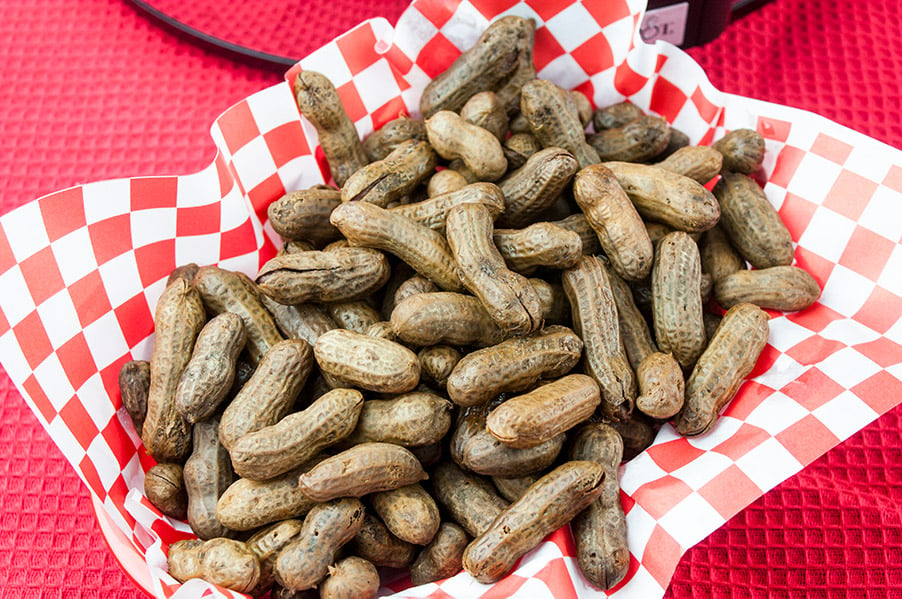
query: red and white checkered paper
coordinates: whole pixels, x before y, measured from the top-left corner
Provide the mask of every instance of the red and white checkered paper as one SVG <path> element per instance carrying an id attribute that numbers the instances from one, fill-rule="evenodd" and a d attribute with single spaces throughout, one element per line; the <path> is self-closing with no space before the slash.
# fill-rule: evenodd
<path id="1" fill-rule="evenodd" d="M 709 143 L 735 128 L 755 128 L 766 138 L 768 153 L 760 180 L 797 242 L 795 261 L 814 275 L 824 290 L 817 304 L 797 314 L 772 313 L 770 341 L 752 374 L 712 432 L 699 438 L 683 439 L 665 425 L 651 448 L 620 469 L 632 559 L 628 577 L 609 596 L 647 599 L 662 596 L 682 553 L 758 497 L 902 401 L 902 152 L 810 113 L 722 93 L 713 88 L 698 65 L 674 45 L 644 45 L 636 33 L 645 6 L 641 0 L 540 1 L 482 0 L 416 0 L 393 28 L 383 19 L 369 20 L 311 55 L 286 74 L 286 82 L 258 92 L 228 109 L 211 128 L 219 153 L 213 164 L 197 174 L 175 177 L 140 177 L 92 183 L 44 196 L 0 218 L 0 360 L 24 398 L 93 494 L 102 531 L 117 559 L 140 587 L 159 597 L 241 596 L 195 580 L 180 586 L 166 572 L 164 550 L 172 541 L 192 536 L 186 524 L 163 517 L 142 495 L 144 473 L 152 464 L 121 405 L 116 376 L 123 362 L 149 357 L 153 341 L 152 312 L 170 271 L 183 262 L 211 263 L 252 274 L 274 253 L 278 238 L 266 221 L 266 205 L 286 192 L 322 182 L 327 169 L 314 128 L 297 114 L 289 83 L 300 68 L 319 70 L 332 79 L 361 136 L 405 111 L 415 116 L 422 87 L 473 42 L 490 21 L 506 13 L 531 17 L 537 22 L 535 58 L 539 76 L 586 93 L 598 107 L 625 99 L 666 118 L 698 143 Z M 481 585 L 465 574 L 414 589 L 406 579 L 389 582 L 383 592 L 401 597 L 580 597 L 600 595 L 579 575 L 572 538 L 565 527 L 523 558 L 513 573 L 495 585 Z"/>

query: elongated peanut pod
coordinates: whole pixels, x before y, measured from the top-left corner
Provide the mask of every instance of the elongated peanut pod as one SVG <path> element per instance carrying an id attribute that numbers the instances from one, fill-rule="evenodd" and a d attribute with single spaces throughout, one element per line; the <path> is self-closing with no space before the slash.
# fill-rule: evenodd
<path id="1" fill-rule="evenodd" d="M 118 380 L 123 405 L 127 411 L 137 433 L 141 436 L 147 409 L 147 399 L 150 383 L 150 365 L 148 361 L 138 360 L 132 360 L 124 364 L 120 370 Z"/>
<path id="2" fill-rule="evenodd" d="M 686 146 L 678 149 L 656 165 L 660 168 L 688 177 L 704 185 L 713 179 L 721 170 L 723 157 L 718 151 L 709 146 Z"/>
<path id="3" fill-rule="evenodd" d="M 444 158 L 452 160 L 458 157 L 479 181 L 494 181 L 502 177 L 507 169 L 507 162 L 499 140 L 493 134 L 479 126 L 469 123 L 456 113 L 444 109 L 427 118 L 426 127 L 429 142 L 438 154 Z"/>
<path id="4" fill-rule="evenodd" d="M 586 141 L 583 127 L 577 111 L 569 109 L 568 102 L 572 102 L 566 92 L 550 81 L 535 79 L 525 84 L 521 91 L 520 108 L 533 133 L 543 147 L 557 147 L 565 149 L 573 155 L 581 168 L 600 162 L 597 151 Z"/>
<path id="5" fill-rule="evenodd" d="M 763 308 L 786 311 L 800 310 L 808 307 L 816 301 L 820 294 L 821 290 L 816 280 L 807 271 L 795 266 L 777 266 L 756 270 L 741 270 L 728 275 L 715 285 L 715 293 L 718 303 L 725 308 L 729 308 L 740 303 L 751 303 Z"/>
<path id="6" fill-rule="evenodd" d="M 498 495 L 494 487 L 484 478 L 465 473 L 453 463 L 447 461 L 438 465 L 433 472 L 432 482 L 433 496 L 453 520 L 473 536 L 477 536 L 490 527 L 495 519 L 504 511 L 509 503 Z"/>
<path id="7" fill-rule="evenodd" d="M 378 442 L 391 443 L 408 447 L 424 446 L 441 441 L 451 426 L 451 416 L 452 404 L 440 396 L 424 391 L 415 391 L 387 400 L 369 400 L 364 402 L 355 428 L 348 439 L 348 443 Z"/>
<path id="8" fill-rule="evenodd" d="M 234 478 L 228 453 L 220 442 L 218 433 L 219 421 L 215 418 L 196 424 L 193 431 L 193 450 L 184 467 L 185 485 L 188 497 L 187 519 L 193 531 L 199 538 L 208 539 L 219 537 L 233 536 L 233 532 L 216 517 L 216 507 L 219 499 L 232 483 Z"/>
<path id="9" fill-rule="evenodd" d="M 504 334 L 489 314 L 480 300 L 472 296 L 448 292 L 416 293 L 397 304 L 391 314 L 391 325 L 399 339 L 406 343 L 420 347 L 441 344 L 468 346 L 472 345 L 484 346 L 497 344 L 504 338 Z"/>
<path id="10" fill-rule="evenodd" d="M 255 588 L 260 578 L 261 570 L 259 559 L 243 542 L 224 538 L 215 538 L 204 542 L 193 540 L 176 542 L 171 546 L 168 558 L 169 573 L 179 581 L 184 582 L 192 578 L 201 578 L 209 583 L 240 592 L 247 592 Z"/>
<path id="11" fill-rule="evenodd" d="M 646 356 L 658 351 L 651 334 L 648 324 L 636 305 L 632 292 L 627 283 L 614 273 L 608 272 L 609 280 L 618 314 L 619 328 L 622 342 L 631 366 L 635 370 Z"/>
<path id="12" fill-rule="evenodd" d="M 288 193 L 271 204 L 267 210 L 267 214 L 274 229 L 285 240 L 311 241 L 315 244 L 327 243 L 339 239 L 340 233 L 329 222 L 329 215 L 341 202 L 340 190 L 332 188 L 321 189 L 312 188 Z"/>
<path id="13" fill-rule="evenodd" d="M 476 182 L 439 195 L 435 195 L 424 201 L 401 205 L 390 209 L 391 212 L 402 215 L 439 232 L 444 232 L 447 212 L 454 205 L 466 203 L 475 203 L 484 204 L 495 218 L 505 210 L 505 196 L 501 189 L 495 184 L 486 182 Z M 435 175 L 447 172 L 456 172 L 447 170 Z"/>
<path id="14" fill-rule="evenodd" d="M 525 161 L 526 162 L 498 183 L 504 197 L 506 206 L 503 213 L 499 218 L 499 222 L 505 226 L 514 227 L 524 227 L 535 221 L 536 216 L 550 207 L 566 187 L 577 170 L 578 164 L 573 155 L 567 150 L 552 146 L 532 153 Z"/>
<path id="15" fill-rule="evenodd" d="M 420 585 L 450 577 L 459 572 L 462 566 L 461 561 L 463 552 L 469 541 L 467 534 L 460 526 L 449 522 L 442 522 L 434 538 L 420 553 L 410 568 L 411 580 L 414 585 Z"/>
<path id="16" fill-rule="evenodd" d="M 548 222 L 539 222 L 522 229 L 494 229 L 493 241 L 510 269 L 521 274 L 530 274 L 537 268 L 543 266 L 562 269 L 572 267 L 582 254 L 582 244 L 578 234 Z"/>
<path id="17" fill-rule="evenodd" d="M 320 336 L 313 350 L 317 363 L 324 375 L 328 375 L 346 383 L 350 386 L 373 391 L 389 393 L 401 393 L 412 390 L 419 383 L 420 366 L 416 356 L 412 351 L 400 344 L 384 339 L 340 329 L 336 329 Z"/>
<path id="18" fill-rule="evenodd" d="M 658 117 L 643 115 L 619 127 L 601 130 L 588 138 L 589 143 L 596 149 L 601 160 L 606 161 L 616 160 L 630 162 L 645 162 L 654 158 L 667 148 L 670 137 L 670 128 L 666 121 Z"/>
<path id="19" fill-rule="evenodd" d="M 411 140 L 400 144 L 386 157 L 363 167 L 351 175 L 342 187 L 341 194 L 342 201 L 365 201 L 383 207 L 403 197 L 424 181 L 434 172 L 438 158 L 434 150 L 424 141 Z"/>
<path id="20" fill-rule="evenodd" d="M 700 288 L 701 264 L 697 245 L 685 232 L 676 231 L 665 236 L 658 245 L 652 275 L 652 302 L 655 336 L 661 352 L 671 352 L 683 368 L 690 368 L 704 349 L 706 340 L 704 329 Z"/>

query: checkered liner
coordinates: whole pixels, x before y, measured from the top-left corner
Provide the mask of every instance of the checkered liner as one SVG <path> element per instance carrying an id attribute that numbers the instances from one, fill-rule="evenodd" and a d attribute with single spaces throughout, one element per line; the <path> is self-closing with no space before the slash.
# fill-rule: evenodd
<path id="1" fill-rule="evenodd" d="M 645 5 L 639 0 L 558 1 L 416 0 L 393 29 L 385 19 L 369 20 L 308 57 L 286 74 L 286 81 L 255 94 L 228 109 L 211 128 L 219 153 L 213 164 L 195 175 L 102 181 L 58 192 L 27 204 L 0 218 L 0 360 L 31 408 L 91 491 L 113 553 L 140 586 L 159 597 L 241 596 L 195 580 L 180 586 L 165 572 L 164 547 L 191 534 L 187 526 L 162 516 L 141 494 L 144 473 L 152 464 L 121 405 L 117 382 L 118 369 L 129 359 L 148 359 L 153 341 L 152 312 L 171 269 L 190 261 L 253 273 L 274 253 L 278 237 L 266 221 L 266 205 L 287 191 L 321 183 L 329 172 L 312 126 L 298 115 L 288 83 L 300 68 L 320 70 L 332 79 L 361 136 L 402 112 L 415 114 L 423 85 L 472 44 L 491 19 L 511 13 L 534 18 L 537 24 L 535 58 L 539 76 L 584 92 L 599 106 L 627 99 L 666 118 L 698 143 L 709 143 L 731 128 L 754 127 L 768 140 L 762 184 L 797 242 L 795 261 L 814 275 L 824 290 L 818 304 L 798 314 L 772 313 L 770 341 L 756 368 L 713 431 L 701 438 L 683 439 L 665 425 L 653 446 L 620 470 L 632 557 L 629 575 L 611 597 L 661 597 L 681 555 L 749 503 L 897 404 L 902 396 L 902 218 L 902 152 L 810 113 L 721 93 L 712 87 L 697 64 L 673 45 L 645 46 L 635 33 Z M 401 597 L 579 597 L 597 594 L 578 573 L 572 538 L 565 527 L 520 561 L 512 575 L 492 586 L 477 584 L 466 574 L 414 589 L 406 579 L 390 582 L 383 590 Z"/>

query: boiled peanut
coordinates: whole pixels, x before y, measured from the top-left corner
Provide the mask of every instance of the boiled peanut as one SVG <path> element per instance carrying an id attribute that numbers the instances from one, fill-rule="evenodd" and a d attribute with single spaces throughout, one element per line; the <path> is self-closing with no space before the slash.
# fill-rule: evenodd
<path id="1" fill-rule="evenodd" d="M 414 560 L 416 548 L 413 544 L 399 539 L 393 535 L 379 519 L 369 513 L 365 513 L 361 527 L 349 543 L 352 552 L 379 567 L 400 568 L 407 567 Z"/>
<path id="2" fill-rule="evenodd" d="M 353 123 L 345 111 L 340 98 L 333 84 L 321 73 L 307 70 L 299 73 L 293 85 L 294 95 L 300 111 L 316 128 L 320 145 L 329 164 L 333 179 L 338 186 L 342 186 L 353 173 L 368 163 L 368 159 Z"/>
<path id="3" fill-rule="evenodd" d="M 412 390 L 419 382 L 420 366 L 415 353 L 402 345 L 388 340 L 339 329 L 320 335 L 313 350 L 317 363 L 324 374 L 333 376 L 353 387 L 385 393 L 401 393 Z"/>
<path id="4" fill-rule="evenodd" d="M 488 131 L 476 125 L 471 124 L 455 113 L 448 110 L 442 110 L 429 117 L 426 121 L 427 136 L 430 144 L 440 156 L 449 160 L 459 158 L 471 170 L 478 180 L 487 181 L 494 181 L 502 177 L 507 169 L 507 163 L 498 138 Z"/>
<path id="5" fill-rule="evenodd" d="M 123 404 L 139 436 L 141 435 L 147 410 L 147 396 L 150 384 L 150 363 L 142 360 L 132 360 L 125 363 L 120 370 L 118 380 Z"/>
<path id="6" fill-rule="evenodd" d="M 621 162 L 608 162 L 604 165 L 610 169 L 641 215 L 650 220 L 661 222 L 674 228 L 688 232 L 700 232 L 710 228 L 719 220 L 720 212 L 718 204 L 712 193 L 694 180 L 656 166 Z"/>
<path id="7" fill-rule="evenodd" d="M 697 245 L 685 232 L 676 231 L 665 236 L 658 245 L 652 275 L 652 302 L 655 337 L 661 352 L 671 352 L 683 368 L 690 368 L 704 349 L 705 339 L 700 288 L 701 266 Z"/>
<path id="8" fill-rule="evenodd" d="M 349 435 L 355 428 L 358 416 L 363 405 L 363 395 L 352 389 L 335 389 L 316 399 L 306 410 L 288 415 L 277 423 L 240 437 L 229 451 L 235 472 L 240 476 L 254 480 L 267 480 L 297 467 L 308 461 L 320 451 Z"/>
<path id="9" fill-rule="evenodd" d="M 508 121 L 505 106 L 493 91 L 484 91 L 475 94 L 464 104 L 459 113 L 460 117 L 472 124 L 487 130 L 495 136 L 499 141 L 503 142 L 508 132 Z"/>
<path id="10" fill-rule="evenodd" d="M 520 106 L 521 112 L 529 123 L 531 131 L 544 148 L 556 147 L 565 149 L 573 155 L 581 168 L 600 162 L 597 151 L 586 141 L 583 127 L 577 111 L 568 109 L 568 100 L 572 102 L 567 93 L 552 82 L 536 79 L 525 84 L 521 91 Z"/>
<path id="11" fill-rule="evenodd" d="M 278 256 L 268 261 L 259 272 L 256 281 L 261 291 L 282 304 L 301 304 L 307 302 L 335 302 L 356 300 L 367 296 L 386 283 L 389 275 L 388 261 L 382 253 L 368 248 L 346 247 L 328 251 L 311 251 Z"/>
<path id="12" fill-rule="evenodd" d="M 562 465 L 540 479 L 525 492 L 523 496 L 505 509 L 493 522 L 490 527 L 467 546 L 462 559 L 464 569 L 479 582 L 490 583 L 501 579 L 513 566 L 517 559 L 540 543 L 544 537 L 567 523 L 577 514 L 597 499 L 604 491 L 605 468 L 598 463 L 585 461 L 572 461 Z"/>
<path id="13" fill-rule="evenodd" d="M 516 227 L 523 227 L 533 222 L 538 214 L 550 207 L 569 183 L 578 166 L 576 159 L 569 151 L 553 146 L 535 152 L 526 159 L 525 163 L 499 182 L 499 186 L 504 195 L 505 205 L 504 213 L 499 217 L 499 222 L 505 226 Z"/>
<path id="14" fill-rule="evenodd" d="M 456 191 L 468 185 L 467 179 L 457 171 L 450 169 L 445 169 L 435 173 L 430 178 L 427 185 L 427 196 L 431 198 L 448 193 Z"/>
<path id="15" fill-rule="evenodd" d="M 380 314 L 373 308 L 371 304 L 363 300 L 356 300 L 358 301 L 332 303 L 325 306 L 326 311 L 332 319 L 340 328 L 363 334 L 371 326 L 381 320 Z"/>
<path id="16" fill-rule="evenodd" d="M 582 251 L 583 255 L 594 255 L 601 252 L 601 247 L 598 236 L 583 213 L 571 215 L 561 220 L 552 221 L 552 223 L 563 228 L 576 232 L 580 237 L 582 244 Z"/>
<path id="17" fill-rule="evenodd" d="M 481 404 L 502 392 L 517 392 L 525 390 L 542 378 L 556 378 L 564 375 L 572 369 L 580 359 L 583 346 L 581 339 L 566 327 L 553 325 L 524 337 L 508 339 L 496 345 L 467 354 L 457 363 L 448 380 L 447 389 L 449 397 L 459 405 L 465 406 Z"/>
<path id="18" fill-rule="evenodd" d="M 530 474 L 521 477 L 513 478 L 492 477 L 492 482 L 502 497 L 511 502 L 518 500 L 525 492 L 530 487 L 541 477 L 537 474 Z"/>
<path id="19" fill-rule="evenodd" d="M 217 518 L 216 511 L 218 500 L 233 482 L 233 475 L 228 453 L 222 446 L 219 439 L 219 421 L 215 418 L 195 424 L 193 431 L 193 450 L 184 467 L 184 477 L 187 494 L 187 518 L 193 532 L 201 539 L 232 536 L 231 531 Z"/>
<path id="20" fill-rule="evenodd" d="M 616 306 L 606 269 L 599 259 L 585 255 L 577 266 L 564 272 L 562 280 L 565 292 L 572 308 L 574 329 L 583 340 L 586 359 L 585 371 L 598 382 L 602 391 L 602 411 L 609 420 L 620 421 L 627 419 L 632 411 L 636 394 L 636 382 L 620 337 Z"/>
<path id="21" fill-rule="evenodd" d="M 469 542 L 469 538 L 464 530 L 457 525 L 449 522 L 443 522 L 432 540 L 420 553 L 410 568 L 411 580 L 415 586 L 447 578 L 456 574 L 461 570 L 462 564 L 461 560 L 463 552 Z"/>
<path id="22" fill-rule="evenodd" d="M 593 121 L 596 131 L 621 127 L 632 121 L 645 115 L 643 111 L 636 105 L 626 101 L 597 109 L 593 115 Z"/>
<path id="23" fill-rule="evenodd" d="M 142 430 L 142 439 L 149 454 L 159 461 L 183 461 L 190 450 L 191 427 L 176 411 L 175 393 L 181 376 L 190 359 L 195 340 L 205 321 L 205 314 L 200 295 L 196 289 L 180 278 L 167 287 L 159 298 L 154 317 L 155 327 L 154 345 L 150 361 L 150 383 L 147 398 L 147 411 Z"/>
<path id="24" fill-rule="evenodd" d="M 487 208 L 478 204 L 461 204 L 450 209 L 447 216 L 446 229 L 449 244 L 464 284 L 483 304 L 492 318 L 506 334 L 521 335 L 535 330 L 541 326 L 543 321 L 541 303 L 535 291 L 524 277 L 508 269 L 492 240 L 493 225 L 491 216 Z"/>
<path id="25" fill-rule="evenodd" d="M 722 226 L 736 250 L 756 268 L 761 269 L 769 267 L 791 264 L 794 252 L 792 236 L 777 212 L 755 180 L 745 175 L 724 171 L 713 191 L 720 205 Z"/>
<path id="26" fill-rule="evenodd" d="M 501 442 L 483 427 L 481 430 L 476 431 L 465 442 L 462 449 L 459 464 L 464 467 L 478 474 L 495 477 L 521 476 L 543 471 L 551 465 L 559 455 L 565 440 L 565 434 L 558 434 L 534 447 L 526 448 L 513 448 Z"/>
<path id="27" fill-rule="evenodd" d="M 733 247 L 721 226 L 717 225 L 704 233 L 699 246 L 700 255 L 703 272 L 711 275 L 713 283 L 717 283 L 730 274 L 745 268 L 745 262 Z"/>
<path id="28" fill-rule="evenodd" d="M 292 519 L 282 521 L 257 532 L 246 541 L 246 545 L 258 558 L 261 568 L 261 574 L 255 589 L 251 593 L 252 597 L 264 594 L 272 585 L 274 581 L 273 568 L 276 557 L 281 550 L 295 539 L 300 534 L 302 527 L 302 521 Z"/>
<path id="29" fill-rule="evenodd" d="M 727 309 L 740 303 L 751 303 L 763 308 L 785 311 L 801 310 L 813 304 L 820 295 L 821 290 L 817 282 L 807 271 L 795 266 L 775 266 L 770 268 L 737 271 L 725 277 L 715 285 L 715 294 L 717 301 L 723 308 Z"/>
<path id="30" fill-rule="evenodd" d="M 655 163 L 658 167 L 692 179 L 703 185 L 712 180 L 721 170 L 723 157 L 718 151 L 709 146 L 685 146 L 676 150 L 661 162 Z"/>
<path id="31" fill-rule="evenodd" d="M 325 189 L 314 188 L 289 192 L 271 204 L 267 210 L 269 221 L 275 231 L 285 240 L 301 240 L 319 244 L 331 242 L 340 237 L 340 233 L 329 223 L 329 215 L 341 202 L 341 195 L 339 190 L 330 187 Z"/>
<path id="32" fill-rule="evenodd" d="M 426 545 L 432 540 L 438 530 L 440 523 L 440 518 L 438 508 L 433 499 L 420 484 L 415 483 L 395 489 L 376 493 L 372 495 L 371 500 L 372 507 L 393 534 L 402 540 L 419 545 Z"/>
<path id="33" fill-rule="evenodd" d="M 657 117 L 644 115 L 632 120 L 626 124 L 618 127 L 601 130 L 588 138 L 589 143 L 594 147 L 602 161 L 645 162 L 652 159 L 658 155 L 667 147 L 670 136 L 670 128 L 665 120 Z"/>
<path id="34" fill-rule="evenodd" d="M 435 383 L 439 388 L 444 388 L 450 375 L 461 358 L 461 353 L 453 347 L 446 345 L 438 345 L 421 349 L 418 353 L 418 357 L 421 367 L 421 375 L 423 379 Z"/>
<path id="35" fill-rule="evenodd" d="M 537 268 L 543 266 L 562 269 L 572 267 L 582 254 L 582 245 L 578 234 L 548 222 L 539 222 L 522 229 L 494 229 L 493 240 L 500 254 L 510 269 L 521 274 L 530 274 Z"/>
<path id="36" fill-rule="evenodd" d="M 619 583 L 627 573 L 630 557 L 627 541 L 626 520 L 620 498 L 620 487 L 618 477 L 618 470 L 623 454 L 623 442 L 615 430 L 605 424 L 589 424 L 578 431 L 570 451 L 570 458 L 576 460 L 590 460 L 604 467 L 603 491 L 601 496 L 573 518 L 572 528 L 577 550 L 577 560 L 581 571 L 594 586 L 601 589 L 610 589 Z"/>
<path id="37" fill-rule="evenodd" d="M 511 172 L 516 170 L 525 164 L 529 157 L 540 151 L 542 147 L 531 132 L 524 132 L 522 133 L 516 133 L 504 140 L 502 149 L 508 162 L 508 171 Z"/>
<path id="38" fill-rule="evenodd" d="M 754 304 L 740 303 L 729 309 L 700 357 L 686 383 L 684 408 L 677 418 L 676 429 L 678 433 L 688 436 L 703 434 L 712 428 L 718 417 L 720 410 L 730 401 L 753 368 L 766 344 L 768 335 L 768 315 Z"/>
<path id="39" fill-rule="evenodd" d="M 415 391 L 387 400 L 369 400 L 364 402 L 356 428 L 348 439 L 349 443 L 377 442 L 388 443 L 411 447 L 427 445 L 440 441 L 450 428 L 452 403 L 432 393 L 420 391 Z"/>
<path id="40" fill-rule="evenodd" d="M 766 149 L 763 137 L 755 131 L 750 129 L 738 129 L 732 131 L 713 144 L 713 148 L 723 154 L 723 170 L 749 175 L 755 172 L 761 167 Z"/>
<path id="41" fill-rule="evenodd" d="M 490 527 L 495 518 L 507 507 L 507 502 L 498 495 L 492 485 L 483 478 L 465 473 L 452 463 L 444 462 L 437 466 L 433 473 L 432 480 L 433 495 L 437 501 L 458 524 L 473 536 L 477 536 Z"/>
<path id="42" fill-rule="evenodd" d="M 684 399 L 684 381 L 682 371 L 679 364 L 671 354 L 655 352 L 643 359 L 636 372 L 640 393 L 636 400 L 636 407 L 647 415 L 657 419 L 667 419 L 677 414 L 682 407 Z"/>
<path id="43" fill-rule="evenodd" d="M 178 520 L 184 520 L 187 515 L 188 496 L 185 490 L 182 465 L 178 464 L 166 463 L 159 463 L 150 468 L 145 475 L 144 488 L 144 493 L 148 500 L 165 515 Z"/>
<path id="44" fill-rule="evenodd" d="M 363 147 L 370 161 L 376 161 L 385 159 L 399 144 L 409 140 L 426 141 L 425 125 L 424 121 L 402 115 L 386 123 L 382 127 L 366 137 L 363 141 Z"/>
<path id="45" fill-rule="evenodd" d="M 441 344 L 466 346 L 471 345 L 483 346 L 496 344 L 504 338 L 504 334 L 486 310 L 480 300 L 472 296 L 448 292 L 419 293 L 409 297 L 397 304 L 391 315 L 391 324 L 398 338 L 405 343 L 421 347 Z"/>
<path id="46" fill-rule="evenodd" d="M 322 502 L 338 497 L 359 497 L 367 494 L 394 489 L 426 479 L 427 475 L 418 461 L 407 449 L 394 444 L 366 442 L 324 460 L 299 477 L 299 485 L 303 492 L 312 500 Z"/>
<path id="47" fill-rule="evenodd" d="M 653 258 L 653 248 L 641 218 L 611 170 L 600 164 L 584 168 L 576 174 L 573 184 L 574 197 L 590 225 L 597 235 L 601 246 L 608 258 L 615 273 L 627 280 L 639 280 L 650 274 Z"/>
<path id="48" fill-rule="evenodd" d="M 313 353 L 309 345 L 305 341 L 292 339 L 277 343 L 266 353 L 249 381 L 245 384 L 222 414 L 219 430 L 219 435 L 224 447 L 229 450 L 241 436 L 274 424 L 283 418 L 291 408 L 309 376 L 313 363 Z"/>
<path id="49" fill-rule="evenodd" d="M 441 234 L 407 217 L 365 202 L 344 203 L 332 213 L 332 222 L 348 239 L 358 246 L 381 249 L 395 255 L 419 273 L 433 281 L 445 290 L 456 291 L 462 288 L 452 255 L 445 240 Z"/>
<path id="50" fill-rule="evenodd" d="M 342 498 L 314 506 L 304 519 L 301 531 L 296 539 L 283 548 L 276 558 L 273 570 L 276 581 L 281 585 L 292 590 L 302 590 L 313 587 L 326 577 L 330 565 L 334 563 L 336 554 L 341 547 L 351 540 L 362 524 L 364 508 L 358 499 L 351 498 Z"/>
<path id="51" fill-rule="evenodd" d="M 627 283 L 614 273 L 608 272 L 608 277 L 617 311 L 620 335 L 627 356 L 632 368 L 636 369 L 645 357 L 658 350 L 651 335 L 648 324 L 636 305 L 632 292 Z"/>
<path id="52" fill-rule="evenodd" d="M 192 578 L 200 578 L 212 584 L 245 593 L 256 587 L 261 573 L 260 563 L 257 557 L 243 542 L 224 538 L 215 538 L 198 544 L 191 541 L 178 541 L 169 548 L 168 565 L 170 574 L 182 583 Z"/>
<path id="53" fill-rule="evenodd" d="M 282 304 L 265 295 L 261 295 L 261 301 L 272 316 L 279 329 L 287 339 L 302 339 L 312 346 L 320 335 L 339 326 L 320 306 L 313 304 L 304 304 L 288 305 Z"/>
<path id="54" fill-rule="evenodd" d="M 216 505 L 215 518 L 229 529 L 242 531 L 253 530 L 261 526 L 286 519 L 300 517 L 308 513 L 316 503 L 305 496 L 298 485 L 299 475 L 313 465 L 309 463 L 297 469 L 275 478 L 265 481 L 254 481 L 247 479 L 238 479 L 222 494 Z"/>
<path id="55" fill-rule="evenodd" d="M 368 561 L 356 556 L 349 556 L 328 567 L 328 575 L 319 585 L 319 594 L 322 599 L 374 599 L 378 594 L 380 586 L 380 578 L 375 566 Z"/>
<path id="56" fill-rule="evenodd" d="M 234 382 L 236 361 L 247 340 L 242 319 L 234 313 L 222 313 L 211 319 L 203 328 L 197 337 L 191 359 L 184 370 L 176 392 L 176 408 L 181 416 L 192 424 L 210 417 L 226 397 Z"/>
<path id="57" fill-rule="evenodd" d="M 189 263 L 177 267 L 172 271 L 167 279 L 166 287 L 167 287 L 175 281 L 180 279 L 192 285 L 195 276 L 199 268 L 196 263 Z"/>
<path id="58" fill-rule="evenodd" d="M 517 64 L 513 71 L 494 91 L 509 115 L 519 110 L 519 103 L 522 86 L 536 77 L 536 70 L 533 55 L 534 36 L 536 25 L 535 21 L 530 18 L 526 19 L 518 17 L 502 17 L 501 21 L 508 18 L 512 20 L 511 26 L 518 30 L 517 46 L 519 51 L 517 58 Z"/>
<path id="59" fill-rule="evenodd" d="M 528 393 L 509 399 L 487 416 L 486 427 L 489 433 L 506 445 L 516 448 L 528 448 L 537 446 L 566 431 L 593 414 L 601 400 L 599 386 L 592 377 L 579 374 L 571 374 L 540 387 Z"/>
<path id="60" fill-rule="evenodd" d="M 466 185 L 457 189 L 438 195 L 430 196 L 430 199 L 393 208 L 389 211 L 402 215 L 439 232 L 444 232 L 447 212 L 454 205 L 465 203 L 475 203 L 484 204 L 495 218 L 505 209 L 505 197 L 501 189 L 493 183 L 479 182 Z M 448 170 L 440 172 L 457 172 Z"/>
<path id="61" fill-rule="evenodd" d="M 384 207 L 411 192 L 415 187 L 429 178 L 435 170 L 438 157 L 426 141 L 409 140 L 401 143 L 385 158 L 367 165 L 354 172 L 342 186 L 341 195 L 342 202 L 355 201 L 365 201 Z"/>

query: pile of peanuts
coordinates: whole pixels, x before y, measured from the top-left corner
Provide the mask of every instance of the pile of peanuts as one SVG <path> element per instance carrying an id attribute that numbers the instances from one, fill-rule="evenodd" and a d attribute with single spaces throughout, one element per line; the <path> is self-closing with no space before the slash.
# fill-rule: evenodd
<path id="1" fill-rule="evenodd" d="M 146 474 L 146 497 L 166 515 L 187 520 L 198 538 L 169 546 L 169 573 L 182 582 L 195 577 L 256 596 L 272 591 L 272 597 L 375 597 L 381 584 L 378 568 L 408 568 L 414 585 L 442 579 L 464 569 L 480 582 L 498 581 L 549 533 L 572 521 L 579 566 L 591 585 L 608 590 L 624 578 L 629 564 L 625 519 L 619 496 L 618 466 L 650 445 L 660 424 L 671 421 L 682 436 L 706 433 L 752 369 L 769 336 L 765 310 L 799 310 L 813 303 L 821 292 L 811 275 L 794 266 L 792 238 L 752 175 L 762 164 L 765 142 L 752 130 L 735 130 L 710 147 L 691 147 L 685 135 L 626 102 L 593 111 L 587 98 L 536 78 L 532 57 L 534 22 L 507 16 L 492 23 L 474 46 L 427 86 L 420 105 L 424 120 L 398 117 L 361 142 L 329 79 L 313 71 L 302 71 L 293 85 L 300 111 L 316 128 L 337 188 L 324 185 L 287 194 L 269 207 L 270 223 L 286 242 L 279 254 L 263 266 L 255 279 L 213 266 L 186 265 L 173 272 L 155 310 L 155 344 L 150 362 L 128 362 L 119 374 L 122 397 L 148 452 L 159 462 Z"/>

